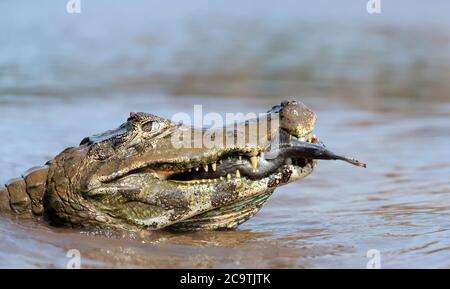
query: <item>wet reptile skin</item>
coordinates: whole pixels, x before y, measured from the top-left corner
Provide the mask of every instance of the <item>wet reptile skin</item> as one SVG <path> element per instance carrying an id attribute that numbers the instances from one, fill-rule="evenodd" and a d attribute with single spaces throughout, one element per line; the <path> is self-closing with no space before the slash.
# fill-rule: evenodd
<path id="1" fill-rule="evenodd" d="M 277 187 L 300 179 L 310 174 L 316 165 L 315 160 L 281 158 L 266 160 L 263 155 L 271 148 L 274 140 L 268 136 L 278 133 L 280 142 L 289 144 L 292 139 L 301 140 L 311 135 L 317 116 L 300 102 L 286 101 L 268 111 L 265 118 L 247 122 L 242 126 L 243 130 L 237 132 L 230 128 L 216 129 L 217 135 L 242 134 L 247 137 L 258 129 L 257 125 L 266 124 L 277 118 L 279 122 L 277 126 L 270 125 L 258 136 L 257 141 L 248 137 L 243 143 L 230 145 L 224 143 L 211 148 L 203 146 L 194 148 L 180 147 L 174 136 L 187 132 L 197 137 L 204 137 L 206 130 L 192 128 L 146 113 L 131 113 L 129 118 L 117 129 L 83 139 L 78 147 L 67 148 L 43 166 L 30 169 L 22 177 L 11 180 L 0 191 L 0 213 L 36 217 L 53 225 L 89 228 L 114 228 L 132 230 L 169 228 L 174 230 L 225 229 L 234 228 L 256 214 Z"/>

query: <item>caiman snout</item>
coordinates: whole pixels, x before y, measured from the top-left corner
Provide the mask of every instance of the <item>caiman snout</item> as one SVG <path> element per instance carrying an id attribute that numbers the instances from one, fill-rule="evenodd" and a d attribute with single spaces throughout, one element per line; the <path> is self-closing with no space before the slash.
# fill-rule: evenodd
<path id="1" fill-rule="evenodd" d="M 272 140 L 264 145 L 258 144 L 260 148 L 254 153 L 241 150 L 235 146 L 235 151 L 220 157 L 210 164 L 206 163 L 198 167 L 185 170 L 172 174 L 167 178 L 168 180 L 194 183 L 225 181 L 235 178 L 246 178 L 252 180 L 262 179 L 278 172 L 284 166 L 293 166 L 303 172 L 313 169 L 318 159 L 327 160 L 342 160 L 357 166 L 365 167 L 366 165 L 356 160 L 335 154 L 324 147 L 312 133 L 317 119 L 316 114 L 301 103 L 294 101 L 286 101 L 269 110 L 267 116 L 269 126 L 275 123 L 279 127 L 267 129 L 265 137 Z M 268 133 L 275 134 L 269 137 Z M 260 120 L 259 125 L 264 122 Z M 275 118 L 279 119 L 275 122 Z"/>
<path id="2" fill-rule="evenodd" d="M 302 168 L 308 165 L 315 166 L 314 160 L 341 160 L 360 167 L 366 167 L 366 164 L 354 159 L 347 157 L 338 155 L 325 148 L 322 144 L 318 143 L 316 138 L 312 136 L 308 139 L 304 141 L 300 141 L 296 138 L 291 136 L 289 142 L 281 143 L 276 149 L 272 149 L 266 152 L 261 152 L 258 156 L 244 157 L 238 153 L 221 160 L 213 165 L 210 169 L 206 166 L 197 170 L 193 169 L 177 174 L 172 175 L 169 179 L 181 181 L 210 180 L 223 180 L 235 177 L 239 178 L 244 177 L 252 180 L 261 179 L 275 173 L 284 165 L 294 165 Z"/>

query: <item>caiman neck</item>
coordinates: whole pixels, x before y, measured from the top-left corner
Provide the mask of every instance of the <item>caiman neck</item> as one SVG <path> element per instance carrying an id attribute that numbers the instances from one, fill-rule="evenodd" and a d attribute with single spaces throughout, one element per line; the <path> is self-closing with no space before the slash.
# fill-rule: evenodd
<path id="1" fill-rule="evenodd" d="M 42 216 L 44 212 L 43 201 L 43 197 L 46 190 L 47 184 L 48 171 L 49 169 L 47 165 L 42 167 L 35 167 L 28 170 L 22 177 L 10 180 L 6 184 L 4 188 L 0 188 L 0 212 L 12 212 L 16 214 L 33 216 Z"/>

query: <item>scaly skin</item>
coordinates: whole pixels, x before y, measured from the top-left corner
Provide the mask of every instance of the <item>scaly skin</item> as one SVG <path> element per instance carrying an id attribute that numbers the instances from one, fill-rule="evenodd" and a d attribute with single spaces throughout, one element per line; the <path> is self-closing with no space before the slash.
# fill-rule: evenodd
<path id="1" fill-rule="evenodd" d="M 179 124 L 146 113 L 131 113 L 127 121 L 117 129 L 83 139 L 79 146 L 66 149 L 43 167 L 34 168 L 25 173 L 23 177 L 9 181 L 0 192 L 0 211 L 27 216 L 41 216 L 52 225 L 89 228 L 116 228 L 130 230 L 170 228 L 176 230 L 223 229 L 234 228 L 256 214 L 277 187 L 300 179 L 310 174 L 316 165 L 316 158 L 327 158 L 308 155 L 304 151 L 296 152 L 304 146 L 310 146 L 314 153 L 322 148 L 311 134 L 317 116 L 303 104 L 293 101 L 286 101 L 270 110 L 265 118 L 246 122 L 236 130 L 232 127 L 213 130 L 196 129 Z M 228 144 L 221 135 L 245 137 L 242 142 Z M 181 147 L 180 136 L 191 135 L 195 136 L 186 143 L 193 147 Z M 271 136 L 278 135 L 282 145 L 278 151 L 274 150 L 274 140 Z M 215 141 L 215 147 L 200 142 L 200 146 L 193 148 L 199 139 Z M 276 118 L 280 121 L 274 126 Z"/>

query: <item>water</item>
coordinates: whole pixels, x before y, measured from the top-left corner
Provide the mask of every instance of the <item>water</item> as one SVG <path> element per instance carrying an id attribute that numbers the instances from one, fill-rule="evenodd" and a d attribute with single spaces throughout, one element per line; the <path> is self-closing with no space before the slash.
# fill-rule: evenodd
<path id="1" fill-rule="evenodd" d="M 368 164 L 368 169 L 360 169 L 341 162 L 321 161 L 312 175 L 301 181 L 278 189 L 263 209 L 254 217 L 234 231 L 186 233 L 146 232 L 131 234 L 53 228 L 39 221 L 0 218 L 0 267 L 66 267 L 68 249 L 79 249 L 83 267 L 220 268 L 319 268 L 366 267 L 368 249 L 380 250 L 382 267 L 450 268 L 450 151 L 450 102 L 448 78 L 450 74 L 450 29 L 443 11 L 450 8 L 446 1 L 436 1 L 435 7 L 417 3 L 404 10 L 402 1 L 386 4 L 381 15 L 369 17 L 360 1 L 350 1 L 347 6 L 333 5 L 326 9 L 297 1 L 282 7 L 266 0 L 257 8 L 247 4 L 231 5 L 227 2 L 167 5 L 162 2 L 139 2 L 125 6 L 102 1 L 82 1 L 82 15 L 68 15 L 60 1 L 43 1 L 38 4 L 16 1 L 2 1 L 0 8 L 0 182 L 19 176 L 28 168 L 44 163 L 66 147 L 75 145 L 86 136 L 116 127 L 125 120 L 130 111 L 148 111 L 168 118 L 181 111 L 193 114 L 193 104 L 202 104 L 205 112 L 261 112 L 287 98 L 302 100 L 319 115 L 316 133 L 333 151 L 354 156 Z"/>

